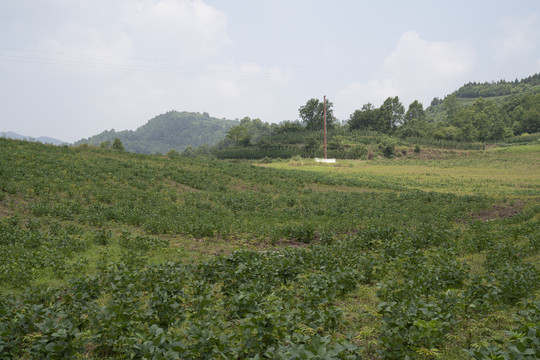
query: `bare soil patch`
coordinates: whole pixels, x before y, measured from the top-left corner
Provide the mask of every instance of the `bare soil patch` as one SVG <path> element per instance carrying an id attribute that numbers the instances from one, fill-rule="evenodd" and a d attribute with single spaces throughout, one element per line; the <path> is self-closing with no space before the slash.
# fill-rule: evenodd
<path id="1" fill-rule="evenodd" d="M 505 204 L 496 204 L 489 208 L 481 211 L 477 213 L 473 214 L 472 218 L 476 220 L 484 221 L 488 221 L 508 218 L 513 216 L 521 212 L 525 204 L 526 203 L 522 201 Z"/>

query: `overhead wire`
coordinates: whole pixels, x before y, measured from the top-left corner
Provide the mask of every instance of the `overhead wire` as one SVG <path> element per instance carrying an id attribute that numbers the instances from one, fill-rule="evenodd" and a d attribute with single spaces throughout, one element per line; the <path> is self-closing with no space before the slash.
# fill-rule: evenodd
<path id="1" fill-rule="evenodd" d="M 0 60 L 22 63 L 33 63 L 47 65 L 92 68 L 125 71 L 163 73 L 189 75 L 210 75 L 237 76 L 282 79 L 304 79 L 360 81 L 395 78 L 416 81 L 429 79 L 434 80 L 447 77 L 435 77 L 424 74 L 421 69 L 397 73 L 381 72 L 371 66 L 364 66 L 360 65 L 356 67 L 308 65 L 300 65 L 270 66 L 251 63 L 215 62 L 193 61 L 156 58 L 127 57 L 108 55 L 96 55 L 46 50 L 6 48 L 0 48 L 5 50 L 0 53 Z M 258 69 L 250 70 L 245 68 L 254 65 L 258 66 Z"/>

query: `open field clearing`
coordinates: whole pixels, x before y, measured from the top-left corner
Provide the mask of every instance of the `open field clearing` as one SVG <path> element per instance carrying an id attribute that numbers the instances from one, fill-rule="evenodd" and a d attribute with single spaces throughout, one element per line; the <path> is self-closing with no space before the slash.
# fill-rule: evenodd
<path id="1" fill-rule="evenodd" d="M 407 159 L 339 162 L 337 166 L 320 165 L 304 160 L 259 164 L 132 154 L 110 150 L 51 146 L 0 139 L 0 348 L 0 359 L 82 358 L 211 359 L 532 359 L 540 356 L 540 145 L 438 154 L 427 151 Z"/>
<path id="2" fill-rule="evenodd" d="M 494 148 L 484 151 L 427 151 L 427 155 L 421 154 L 405 159 L 401 158 L 394 160 L 383 159 L 371 161 L 361 160 L 339 160 L 336 165 L 321 165 L 312 161 L 304 160 L 300 162 L 276 162 L 267 165 L 274 168 L 291 169 L 298 169 L 335 174 L 358 180 L 368 180 L 391 181 L 395 184 L 410 189 L 451 193 L 458 195 L 481 195 L 493 198 L 499 201 L 519 199 L 535 201 L 540 198 L 540 145 L 503 148 Z"/>

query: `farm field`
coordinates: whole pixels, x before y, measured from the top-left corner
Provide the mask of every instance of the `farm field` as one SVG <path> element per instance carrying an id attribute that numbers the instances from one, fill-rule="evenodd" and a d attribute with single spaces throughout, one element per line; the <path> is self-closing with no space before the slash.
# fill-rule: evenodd
<path id="1" fill-rule="evenodd" d="M 338 166 L 322 165 L 300 159 L 261 164 L 134 154 L 83 147 L 57 147 L 0 138 L 0 359 L 82 358 L 211 359 L 459 359 L 532 359 L 540 356 L 540 145 L 532 145 L 474 151 L 447 152 L 429 149 L 407 159 L 338 162 Z"/>
<path id="2" fill-rule="evenodd" d="M 400 158 L 395 160 L 383 159 L 367 161 L 363 160 L 339 160 L 337 165 L 321 165 L 309 160 L 275 162 L 267 166 L 275 168 L 299 169 L 326 173 L 358 179 L 378 179 L 382 181 L 391 181 L 395 184 L 410 189 L 448 193 L 460 195 L 482 195 L 498 201 L 512 200 L 516 199 L 533 201 L 538 200 L 540 183 L 539 161 L 540 145 L 494 148 L 485 151 L 469 151 L 430 149 L 426 155 L 422 154 L 405 159 Z"/>

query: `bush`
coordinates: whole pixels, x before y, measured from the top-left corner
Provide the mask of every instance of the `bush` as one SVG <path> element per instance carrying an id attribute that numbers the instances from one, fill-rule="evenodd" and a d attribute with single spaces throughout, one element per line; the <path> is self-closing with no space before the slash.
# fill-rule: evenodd
<path id="1" fill-rule="evenodd" d="M 380 144 L 379 143 L 379 148 L 380 148 L 384 157 L 388 158 L 392 158 L 395 154 L 395 152 L 396 140 L 390 137 L 386 136 L 384 137 L 383 137 Z"/>
<path id="2" fill-rule="evenodd" d="M 168 151 L 166 155 L 171 159 L 179 158 L 181 156 L 179 152 L 174 149 L 172 149 Z"/>
<path id="3" fill-rule="evenodd" d="M 115 138 L 112 145 L 112 149 L 119 151 L 125 151 L 125 150 L 124 146 L 119 138 Z"/>

